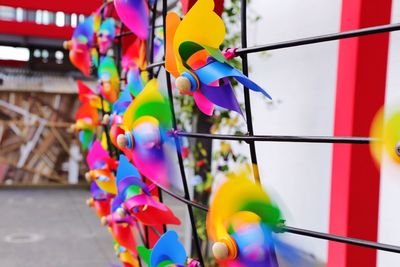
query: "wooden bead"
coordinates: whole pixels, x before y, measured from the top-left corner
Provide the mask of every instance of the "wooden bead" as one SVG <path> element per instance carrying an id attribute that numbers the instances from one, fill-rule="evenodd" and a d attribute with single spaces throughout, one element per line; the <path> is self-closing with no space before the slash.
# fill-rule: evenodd
<path id="1" fill-rule="evenodd" d="M 397 156 L 399 156 L 400 158 L 400 141 L 396 144 L 395 149 Z"/>
<path id="2" fill-rule="evenodd" d="M 108 224 L 106 216 L 102 216 L 104 217 L 101 217 L 100 221 L 103 226 L 106 226 Z"/>
<path id="3" fill-rule="evenodd" d="M 127 147 L 128 142 L 127 137 L 123 134 L 121 134 L 117 136 L 117 143 L 119 147 L 119 148 L 123 149 Z"/>
<path id="4" fill-rule="evenodd" d="M 63 44 L 63 48 L 67 50 L 70 50 L 72 46 L 72 41 L 70 40 L 66 41 L 64 41 Z"/>
<path id="5" fill-rule="evenodd" d="M 85 178 L 87 182 L 91 182 L 91 176 L 90 172 L 86 172 L 85 174 Z"/>
<path id="6" fill-rule="evenodd" d="M 178 89 L 181 94 L 189 93 L 191 90 L 191 83 L 189 79 L 185 77 L 181 76 L 179 76 L 175 81 L 175 85 L 177 89 Z"/>
<path id="7" fill-rule="evenodd" d="M 87 199 L 86 202 L 87 206 L 92 207 L 93 205 L 93 199 L 91 198 Z"/>
<path id="8" fill-rule="evenodd" d="M 119 207 L 116 211 L 118 215 L 122 218 L 126 216 L 126 213 L 124 209 L 120 207 L 120 209 Z"/>
<path id="9" fill-rule="evenodd" d="M 103 126 L 104 125 L 108 125 L 110 121 L 110 115 L 108 114 L 104 114 L 102 121 Z"/>
<path id="10" fill-rule="evenodd" d="M 214 257 L 218 260 L 223 260 L 227 258 L 229 254 L 229 250 L 226 244 L 222 242 L 217 242 L 212 245 L 212 250 Z"/>

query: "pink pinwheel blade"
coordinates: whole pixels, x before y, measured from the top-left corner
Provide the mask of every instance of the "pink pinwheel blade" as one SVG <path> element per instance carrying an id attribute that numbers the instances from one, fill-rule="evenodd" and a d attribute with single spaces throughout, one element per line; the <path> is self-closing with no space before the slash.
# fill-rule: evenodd
<path id="1" fill-rule="evenodd" d="M 90 169 L 94 169 L 97 161 L 102 160 L 109 157 L 108 153 L 101 145 L 100 141 L 96 140 L 98 141 L 95 141 L 88 154 L 86 159 L 87 163 L 88 164 Z"/>
<path id="2" fill-rule="evenodd" d="M 125 207 L 130 210 L 136 207 L 143 206 L 147 205 L 163 211 L 167 211 L 169 209 L 163 204 L 153 199 L 152 197 L 145 194 L 141 194 L 131 198 L 124 203 Z"/>
<path id="3" fill-rule="evenodd" d="M 197 90 L 193 93 L 193 97 L 199 109 L 205 114 L 209 116 L 211 116 L 213 113 L 214 108 L 214 104 L 210 101 L 198 90 Z"/>
<path id="4" fill-rule="evenodd" d="M 119 17 L 126 26 L 142 40 L 146 40 L 148 35 L 148 13 L 149 13 L 147 5 L 144 0 L 115 0 L 114 4 Z"/>

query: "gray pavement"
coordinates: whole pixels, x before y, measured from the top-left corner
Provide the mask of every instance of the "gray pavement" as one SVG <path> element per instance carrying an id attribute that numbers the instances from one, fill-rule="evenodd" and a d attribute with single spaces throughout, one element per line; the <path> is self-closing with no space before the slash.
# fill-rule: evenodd
<path id="1" fill-rule="evenodd" d="M 85 205 L 85 201 L 90 192 L 81 189 L 0 189 L 0 267 L 110 267 L 118 261 L 114 255 L 111 236 L 100 223 L 94 212 Z"/>

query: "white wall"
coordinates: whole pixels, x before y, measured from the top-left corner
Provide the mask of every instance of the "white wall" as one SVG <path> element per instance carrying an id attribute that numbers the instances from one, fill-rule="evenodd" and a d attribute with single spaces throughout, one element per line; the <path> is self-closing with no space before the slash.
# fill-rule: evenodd
<path id="1" fill-rule="evenodd" d="M 332 135 L 333 124 L 338 42 L 325 43 L 272 51 L 265 56 L 257 54 L 248 56 L 252 71 L 250 77 L 268 89 L 275 101 L 275 105 L 267 105 L 265 99 L 258 94 L 252 94 L 253 120 L 256 134 L 299 135 Z M 328 225 L 332 145 L 326 144 L 276 143 L 258 142 L 257 150 L 260 172 L 266 189 L 275 195 L 283 209 L 287 220 L 287 225 L 324 232 L 328 232 Z M 275 1 L 253 0 L 251 6 L 261 14 L 263 19 L 250 31 L 249 46 L 264 44 L 323 34 L 339 32 L 341 2 L 312 0 L 302 1 Z M 287 234 L 288 238 L 296 245 L 325 261 L 327 253 L 327 242 L 315 239 Z"/>
<path id="2" fill-rule="evenodd" d="M 258 94 L 252 93 L 253 120 L 256 134 L 302 135 L 333 135 L 334 104 L 336 81 L 338 42 L 325 43 L 272 51 L 265 55 L 255 54 L 249 56 L 251 71 L 250 77 L 269 91 L 275 100 L 273 105 L 267 105 L 265 99 Z M 261 176 L 266 189 L 272 193 L 283 208 L 288 225 L 325 232 L 328 232 L 332 145 L 321 144 L 275 143 L 261 142 L 256 144 Z M 250 7 L 263 16 L 258 25 L 250 25 L 249 38 L 249 46 L 265 44 L 321 34 L 339 32 L 341 4 L 341 0 L 329 1 L 310 0 L 304 1 L 275 1 L 253 0 Z M 379 236 L 379 241 L 392 244 L 400 244 L 400 234 L 398 206 L 400 202 L 400 186 L 399 167 L 386 160 L 382 167 L 381 198 Z M 387 107 L 392 110 L 395 102 L 400 109 L 400 32 L 391 34 L 391 39 L 387 93 Z M 326 261 L 328 242 L 287 234 L 288 238 L 296 245 L 313 254 L 322 261 Z M 400 256 L 392 253 L 379 253 L 378 266 L 390 267 L 400 266 Z M 400 0 L 394 0 L 392 22 L 400 22 Z"/>

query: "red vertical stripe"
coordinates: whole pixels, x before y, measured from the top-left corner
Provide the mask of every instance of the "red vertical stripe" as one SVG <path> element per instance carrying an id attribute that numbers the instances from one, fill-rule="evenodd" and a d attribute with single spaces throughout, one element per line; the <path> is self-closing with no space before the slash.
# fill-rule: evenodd
<path id="1" fill-rule="evenodd" d="M 335 119 L 335 135 L 342 136 L 368 136 L 371 122 L 376 112 L 384 103 L 386 80 L 389 33 L 349 39 L 340 41 L 339 50 Z M 379 201 L 380 173 L 374 164 L 367 145 L 351 145 L 335 144 L 333 151 L 333 158 L 331 192 L 330 227 L 330 233 L 375 241 L 377 240 Z M 391 7 L 391 0 L 343 0 L 342 7 L 341 31 L 349 30 L 386 24 L 390 23 Z M 329 246 L 328 267 L 369 267 L 376 266 L 376 250 L 330 242 Z"/>

